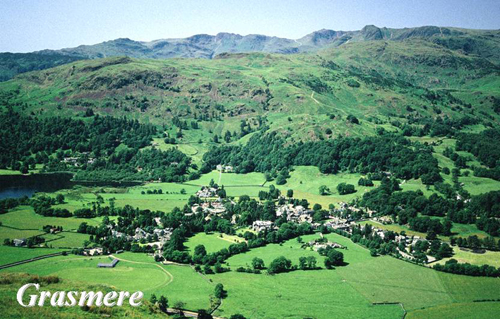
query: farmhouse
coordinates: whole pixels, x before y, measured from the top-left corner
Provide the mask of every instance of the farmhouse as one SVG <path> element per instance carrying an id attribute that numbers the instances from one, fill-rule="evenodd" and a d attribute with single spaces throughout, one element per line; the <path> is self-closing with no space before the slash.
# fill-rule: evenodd
<path id="1" fill-rule="evenodd" d="M 91 256 L 102 255 L 103 253 L 103 249 L 104 248 L 98 247 L 94 248 L 86 249 L 83 251 L 83 254 L 87 256 Z"/>
<path id="2" fill-rule="evenodd" d="M 207 187 L 203 186 L 201 190 L 199 190 L 196 194 L 197 197 L 202 198 L 206 198 L 215 197 L 216 195 L 217 189 L 213 187 Z"/>
<path id="3" fill-rule="evenodd" d="M 233 166 L 226 165 L 222 165 L 220 164 L 216 166 L 216 169 L 219 171 L 228 173 L 233 172 Z"/>
<path id="4" fill-rule="evenodd" d="M 26 239 L 22 238 L 23 239 L 14 239 L 13 242 L 14 246 L 19 247 L 26 245 Z"/>
<path id="5" fill-rule="evenodd" d="M 205 202 L 200 205 L 196 204 L 194 204 L 191 208 L 192 213 L 187 213 L 190 215 L 196 213 L 202 212 L 206 213 L 210 215 L 218 215 L 222 214 L 226 211 L 226 207 L 219 201 L 216 201 L 212 202 Z"/>
<path id="6" fill-rule="evenodd" d="M 308 243 L 311 248 L 312 246 L 314 250 L 325 249 L 329 247 L 334 248 L 338 248 L 342 249 L 346 248 L 342 245 L 335 242 L 329 242 L 331 241 L 323 242 L 320 240 L 313 240 L 315 241 L 311 241 Z"/>
<path id="7" fill-rule="evenodd" d="M 148 233 L 142 229 L 138 227 L 137 227 L 135 231 L 134 239 L 137 240 L 139 240 L 147 237 L 148 235 Z"/>
<path id="8" fill-rule="evenodd" d="M 273 222 L 271 221 L 260 221 L 258 220 L 253 222 L 252 227 L 253 230 L 259 232 L 265 230 L 269 230 L 272 228 L 273 224 Z"/>
<path id="9" fill-rule="evenodd" d="M 114 268 L 119 261 L 118 259 L 112 259 L 114 260 L 110 263 L 98 263 L 98 268 Z"/>
<path id="10" fill-rule="evenodd" d="M 287 205 L 283 205 L 277 208 L 276 213 L 278 217 L 285 215 L 287 216 L 287 221 L 295 222 L 299 223 L 306 222 L 312 223 L 312 215 L 315 211 L 305 209 L 302 205 L 294 206 L 291 204 Z"/>
<path id="11" fill-rule="evenodd" d="M 113 237 L 120 238 L 124 238 L 129 241 L 134 239 L 133 238 L 133 237 L 121 232 L 114 230 L 112 230 L 111 233 Z"/>
<path id="12" fill-rule="evenodd" d="M 351 232 L 351 227 L 353 223 L 349 223 L 346 219 L 334 218 L 333 220 L 327 221 L 324 225 L 329 228 Z"/>

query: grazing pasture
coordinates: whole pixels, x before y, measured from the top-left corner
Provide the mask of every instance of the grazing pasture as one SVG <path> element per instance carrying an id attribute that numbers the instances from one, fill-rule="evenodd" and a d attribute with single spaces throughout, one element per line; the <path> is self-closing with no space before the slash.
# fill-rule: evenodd
<path id="1" fill-rule="evenodd" d="M 500 252 L 496 251 L 486 251 L 483 253 L 475 253 L 469 250 L 463 250 L 455 246 L 453 248 L 454 254 L 452 257 L 444 259 L 437 263 L 444 263 L 451 258 L 455 259 L 461 263 L 468 263 L 478 265 L 482 265 L 487 264 L 499 268 L 500 266 Z"/>
<path id="2" fill-rule="evenodd" d="M 60 252 L 65 250 L 60 249 L 44 248 L 39 248 L 35 249 L 14 247 L 6 246 L 0 246 L 0 265 L 2 265 L 19 261 L 25 260 L 43 255 L 45 255 Z"/>
<path id="3" fill-rule="evenodd" d="M 216 233 L 208 234 L 202 233 L 198 233 L 194 236 L 189 238 L 185 245 L 190 253 L 194 253 L 194 248 L 199 245 L 204 245 L 207 252 L 208 253 L 216 252 L 224 248 L 226 248 L 230 245 L 235 242 L 235 239 L 231 239 L 226 235 Z M 240 241 L 244 241 L 242 238 Z"/>

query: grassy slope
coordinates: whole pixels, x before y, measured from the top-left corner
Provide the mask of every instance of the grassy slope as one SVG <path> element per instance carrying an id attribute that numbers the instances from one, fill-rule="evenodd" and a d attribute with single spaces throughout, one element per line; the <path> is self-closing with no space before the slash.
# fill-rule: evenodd
<path id="1" fill-rule="evenodd" d="M 299 271 L 271 276 L 263 274 L 258 275 L 232 272 L 206 276 L 198 274 L 188 266 L 162 265 L 155 263 L 152 258 L 142 254 L 124 253 L 116 256 L 122 260 L 114 269 L 98 269 L 96 263 L 110 259 L 106 257 L 87 257 L 63 256 L 6 269 L 2 273 L 21 272 L 43 275 L 56 275 L 66 280 L 85 282 L 89 284 L 108 284 L 118 289 L 143 290 L 147 297 L 152 293 L 167 296 L 171 302 L 184 301 L 189 309 L 207 308 L 215 283 L 221 282 L 229 293 L 216 315 L 227 316 L 236 313 L 241 313 L 251 318 L 299 317 L 312 316 L 319 318 L 328 318 L 341 315 L 346 318 L 400 318 L 403 310 L 397 305 L 375 306 L 370 303 L 387 302 L 402 302 L 409 314 L 421 315 L 429 310 L 429 316 L 452 308 L 456 318 L 468 318 L 469 310 L 459 307 L 475 300 L 500 298 L 500 284 L 496 278 L 467 277 L 443 273 L 388 257 L 372 258 L 367 250 L 336 234 L 329 234 L 328 238 L 347 247 L 343 252 L 348 265 L 331 270 Z M 324 267 L 320 256 L 316 252 L 301 249 L 296 239 L 280 245 L 271 245 L 232 257 L 227 262 L 233 268 L 250 264 L 253 256 L 264 258 L 266 265 L 277 256 L 285 255 L 297 263 L 299 256 L 315 255 L 318 259 L 318 266 Z M 484 310 L 485 319 L 495 306 L 482 305 L 474 307 Z M 309 241 L 319 235 L 303 236 L 303 241 Z M 201 242 L 208 243 L 205 236 Z"/>
<path id="2" fill-rule="evenodd" d="M 43 276 L 50 275 L 56 275 L 64 279 L 85 283 L 107 285 L 123 290 L 134 291 L 141 290 L 147 299 L 152 293 L 168 296 L 170 302 L 182 301 L 186 303 L 186 307 L 194 310 L 209 307 L 209 296 L 213 291 L 213 286 L 188 266 L 178 266 L 174 265 L 160 266 L 151 259 L 133 258 L 130 253 L 117 255 L 122 260 L 115 268 L 107 269 L 97 268 L 97 263 L 110 261 L 109 257 L 83 257 L 71 255 L 52 258 L 1 270 L 5 273 L 16 272 L 24 272 Z"/>
<path id="3" fill-rule="evenodd" d="M 403 121 L 405 116 L 437 116 L 431 105 L 423 87 L 439 90 L 458 90 L 461 95 L 478 91 L 484 95 L 498 95 L 498 77 L 490 65 L 479 58 L 465 55 L 422 41 L 414 40 L 403 42 L 373 42 L 353 43 L 315 55 L 234 54 L 222 59 L 207 60 L 199 59 L 143 60 L 117 58 L 77 62 L 44 71 L 24 74 L 11 81 L 0 83 L 0 93 L 12 102 L 27 103 L 24 112 L 33 111 L 40 114 L 81 115 L 89 102 L 98 112 L 118 116 L 124 115 L 159 124 L 168 123 L 172 117 L 191 118 L 195 115 L 215 113 L 224 117 L 224 121 L 201 122 L 202 130 L 187 130 L 180 144 L 195 143 L 200 139 L 208 144 L 212 133 L 220 134 L 226 131 L 239 131 L 240 119 L 254 118 L 258 115 L 267 115 L 271 129 L 289 131 L 295 139 L 320 138 L 329 127 L 337 134 L 363 135 L 372 134 L 378 126 L 395 129 L 389 123 L 391 118 Z M 435 103 L 441 114 L 455 117 L 473 113 L 467 109 L 452 111 L 453 103 L 443 94 Z M 492 112 L 488 100 L 481 105 L 478 100 L 473 117 L 485 118 L 482 110 L 498 121 L 498 116 Z M 350 113 L 362 119 L 362 125 L 351 125 L 344 119 Z M 145 96 L 150 106 L 143 112 L 139 111 L 138 104 Z M 327 112 L 338 115 L 333 121 L 327 118 Z M 376 124 L 369 122 L 369 118 L 378 118 L 381 122 Z M 349 81 L 359 82 L 359 87 L 348 86 Z M 326 61 L 336 62 L 340 67 L 328 65 Z M 407 106 L 411 106 L 416 111 L 408 111 Z M 421 86 L 412 87 L 409 82 Z"/>
<path id="4" fill-rule="evenodd" d="M 0 265 L 2 265 L 32 258 L 47 254 L 56 253 L 64 250 L 58 249 L 47 248 L 41 249 L 34 249 L 22 248 L 6 246 L 0 246 Z"/>
<path id="5" fill-rule="evenodd" d="M 123 307 L 105 308 L 99 308 L 93 307 L 88 312 L 79 307 L 63 307 L 61 308 L 48 306 L 42 307 L 29 307 L 25 308 L 20 306 L 15 299 L 15 295 L 20 286 L 27 283 L 33 283 L 37 276 L 31 276 L 24 274 L 15 274 L 5 273 L 0 275 L 1 284 L 0 285 L 0 299 L 2 302 L 0 305 L 0 312 L 3 318 L 80 318 L 101 318 L 104 316 L 137 318 L 147 317 L 152 318 L 163 318 L 166 316 L 157 311 L 151 312 L 147 301 L 141 306 L 135 308 L 125 304 Z M 64 279 L 58 283 L 48 284 L 41 284 L 41 289 L 53 292 L 58 291 L 68 291 L 72 290 L 81 291 L 94 291 L 99 290 L 105 293 L 116 289 L 107 285 L 99 285 L 84 283 L 74 280 L 70 280 Z"/>
<path id="6" fill-rule="evenodd" d="M 224 248 L 226 248 L 233 243 L 234 243 L 238 240 L 234 239 L 230 236 L 225 235 L 221 234 L 211 234 L 199 233 L 194 236 L 189 238 L 185 245 L 190 253 L 194 253 L 194 248 L 199 245 L 204 245 L 207 253 L 211 253 L 216 252 Z M 239 242 L 244 240 L 238 239 Z"/>
<path id="7" fill-rule="evenodd" d="M 369 315 L 378 316 L 377 307 L 361 302 L 358 295 L 362 295 L 368 302 L 402 302 L 410 314 L 417 309 L 442 305 L 450 306 L 457 302 L 462 303 L 484 298 L 499 298 L 500 284 L 496 278 L 478 278 L 452 275 L 438 272 L 389 257 L 371 258 L 367 250 L 338 235 L 332 234 L 328 238 L 347 246 L 348 250 L 342 250 L 348 265 L 344 267 L 338 267 L 334 270 L 300 271 L 272 276 L 230 273 L 212 276 L 216 282 L 222 282 L 228 291 L 229 296 L 224 302 L 219 313 L 224 314 L 233 312 L 239 307 L 242 313 L 257 317 L 276 317 L 313 315 L 319 318 L 333 316 L 341 313 L 343 317 L 364 317 Z M 300 249 L 300 245 L 295 239 L 280 245 L 273 245 L 253 250 L 248 253 L 232 257 L 227 261 L 232 267 L 250 265 L 252 258 L 257 256 L 265 260 L 266 266 L 273 259 L 282 255 L 286 256 L 296 263 L 299 256 L 314 254 L 318 257 L 318 265 L 323 266 L 317 253 Z M 384 318 L 399 317 L 397 307 L 384 309 Z M 468 318 L 468 312 L 455 307 L 455 318 Z M 319 236 L 312 235 L 302 238 L 306 241 Z M 247 298 L 249 291 L 253 291 L 251 299 Z M 300 297 L 291 292 L 301 291 Z M 354 299 L 357 306 L 349 306 Z M 342 290 L 342 296 L 336 294 Z M 277 303 L 280 307 L 272 307 Z"/>
<path id="8" fill-rule="evenodd" d="M 466 251 L 462 250 L 457 247 L 453 247 L 454 253 L 453 257 L 444 259 L 437 263 L 444 263 L 449 259 L 453 258 L 462 263 L 468 263 L 478 265 L 482 265 L 487 264 L 496 267 L 500 267 L 500 252 L 492 251 L 487 251 L 484 253 L 474 253 L 470 251 Z"/>

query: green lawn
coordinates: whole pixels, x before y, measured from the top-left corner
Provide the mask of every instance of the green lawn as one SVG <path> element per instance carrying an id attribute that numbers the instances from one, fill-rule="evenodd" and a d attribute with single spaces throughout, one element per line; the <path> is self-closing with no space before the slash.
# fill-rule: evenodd
<path id="1" fill-rule="evenodd" d="M 90 235 L 73 232 L 62 232 L 60 233 L 43 235 L 42 237 L 46 239 L 47 246 L 57 248 L 75 248 L 84 247 L 83 242 L 90 239 Z"/>
<path id="2" fill-rule="evenodd" d="M 3 225 L 21 229 L 42 230 L 43 226 L 48 225 L 62 226 L 64 231 L 76 230 L 83 221 L 90 225 L 98 225 L 101 221 L 98 219 L 71 218 L 46 217 L 35 213 L 31 206 L 19 206 L 0 216 L 0 220 Z M 53 207 L 60 207 L 63 205 L 57 205 Z"/>
<path id="3" fill-rule="evenodd" d="M 465 251 L 455 246 L 454 248 L 453 246 L 454 254 L 451 258 L 443 259 L 437 263 L 444 263 L 449 259 L 453 258 L 462 263 L 468 263 L 478 265 L 482 265 L 487 264 L 499 268 L 500 266 L 500 252 L 494 251 L 487 251 L 484 253 L 474 253 L 469 251 Z"/>
<path id="4" fill-rule="evenodd" d="M 192 253 L 197 245 L 204 245 L 207 252 L 209 253 L 216 252 L 222 249 L 227 247 L 238 240 L 239 242 L 243 242 L 245 240 L 235 237 L 238 239 L 233 238 L 234 236 L 229 237 L 229 236 L 223 234 L 215 233 L 211 234 L 199 233 L 194 236 L 189 238 L 185 245 L 190 252 Z"/>
<path id="5" fill-rule="evenodd" d="M 360 198 L 364 193 L 373 189 L 380 183 L 375 181 L 375 187 L 366 187 L 358 186 L 358 180 L 363 176 L 360 174 L 340 173 L 332 175 L 328 175 L 320 173 L 318 167 L 308 166 L 295 166 L 288 179 L 286 184 L 282 185 L 277 185 L 273 182 L 268 184 L 273 184 L 281 190 L 282 194 L 286 194 L 287 189 L 294 189 L 294 198 L 305 198 L 312 203 L 318 203 L 325 207 L 332 203 L 348 202 L 356 198 Z M 355 185 L 357 192 L 353 194 L 343 195 L 339 195 L 336 188 L 342 182 Z M 326 196 L 319 195 L 319 186 L 325 185 L 330 189 L 331 194 Z"/>

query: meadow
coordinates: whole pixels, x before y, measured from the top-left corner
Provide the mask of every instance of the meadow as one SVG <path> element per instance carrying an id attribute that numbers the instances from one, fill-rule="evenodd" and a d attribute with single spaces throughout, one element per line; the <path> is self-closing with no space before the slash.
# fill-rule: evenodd
<path id="1" fill-rule="evenodd" d="M 41 249 L 41 248 L 34 249 L 5 246 L 1 245 L 0 248 L 0 265 L 2 265 L 32 258 L 37 257 L 43 255 L 55 253 L 63 251 L 64 250 L 59 249 L 45 248 Z"/>
<path id="2" fill-rule="evenodd" d="M 76 256 L 72 255 L 55 257 L 1 270 L 0 273 L 28 273 L 42 276 L 55 275 L 63 279 L 88 284 L 108 285 L 117 289 L 132 291 L 143 291 L 146 299 L 152 294 L 168 296 L 169 300 L 173 305 L 176 301 L 186 302 L 186 308 L 195 310 L 209 307 L 209 295 L 213 293 L 213 284 L 198 274 L 190 266 L 168 265 L 156 264 L 153 259 L 143 254 L 124 253 L 114 256 L 120 260 L 116 267 L 109 269 L 96 267 L 99 262 L 108 262 L 112 259 L 106 256 L 90 257 Z"/>
<path id="3" fill-rule="evenodd" d="M 308 315 L 320 318 L 342 314 L 346 318 L 362 318 L 370 315 L 379 316 L 377 307 L 370 304 L 387 302 L 402 303 L 409 314 L 419 309 L 457 303 L 470 302 L 480 299 L 496 299 L 500 297 L 500 282 L 494 278 L 477 278 L 440 273 L 428 268 L 419 266 L 386 256 L 378 257 L 371 257 L 368 250 L 353 243 L 348 239 L 335 234 L 328 234 L 328 238 L 347 247 L 343 252 L 347 266 L 338 267 L 334 270 L 299 271 L 271 276 L 263 274 L 259 275 L 250 274 L 226 273 L 219 275 L 212 275 L 214 281 L 223 283 L 227 287 L 229 296 L 224 302 L 217 314 L 231 313 L 243 304 L 246 306 L 241 312 L 252 317 L 299 317 Z M 318 265 L 323 267 L 321 258 L 317 253 L 302 249 L 296 240 L 291 240 L 281 245 L 270 245 L 266 247 L 254 249 L 247 253 L 231 257 L 227 262 L 233 267 L 250 264 L 253 257 L 259 257 L 265 260 L 267 266 L 272 259 L 282 255 L 296 263 L 299 256 L 316 255 L 318 259 Z M 384 306 L 381 317 L 388 318 L 401 318 L 401 308 Z M 318 235 L 303 236 L 304 242 L 318 237 Z M 360 306 L 359 295 L 370 303 Z M 456 318 L 468 318 L 466 311 L 463 316 L 455 311 Z M 248 291 L 253 291 L 251 300 L 247 299 Z M 349 306 L 352 300 L 357 300 L 356 306 Z M 339 304 L 349 307 L 339 310 Z M 273 307 L 273 304 L 280 304 L 280 307 Z M 296 295 L 297 290 L 302 293 Z M 341 291 L 342 295 L 336 295 Z"/>
<path id="4" fill-rule="evenodd" d="M 0 220 L 4 226 L 7 226 L 20 229 L 33 230 L 42 230 L 43 226 L 48 225 L 62 226 L 64 231 L 75 231 L 83 221 L 87 223 L 87 224 L 95 226 L 100 224 L 100 218 L 87 219 L 72 217 L 68 218 L 48 217 L 36 214 L 31 206 L 19 206 L 0 216 Z M 60 207 L 64 205 L 56 205 L 53 207 Z"/>
<path id="5" fill-rule="evenodd" d="M 0 298 L 2 301 L 0 304 L 0 313 L 2 318 L 84 318 L 120 317 L 142 318 L 146 316 L 149 318 L 165 318 L 164 314 L 158 311 L 151 311 L 148 306 L 138 307 L 133 307 L 127 306 L 123 307 L 103 308 L 97 308 L 93 307 L 89 309 L 81 307 L 52 307 L 48 306 L 42 307 L 21 307 L 18 303 L 15 297 L 20 286 L 39 280 L 38 276 L 33 276 L 25 274 L 0 273 L 0 280 L 2 283 L 0 286 Z M 52 292 L 59 291 L 103 291 L 104 293 L 117 289 L 108 285 L 93 284 L 74 280 L 63 279 L 56 283 L 47 284 L 42 283 L 43 290 L 47 290 Z"/>
<path id="6" fill-rule="evenodd" d="M 204 245 L 207 253 L 211 253 L 216 252 L 224 248 L 226 248 L 231 244 L 239 242 L 243 242 L 245 240 L 236 236 L 232 236 L 224 234 L 216 233 L 207 234 L 205 233 L 197 233 L 197 234 L 189 238 L 185 244 L 186 248 L 190 253 L 194 253 L 194 248 L 199 245 Z"/>
<path id="7" fill-rule="evenodd" d="M 163 265 L 154 262 L 153 258 L 144 254 L 124 253 L 113 256 L 122 260 L 112 269 L 101 269 L 96 267 L 98 262 L 106 262 L 110 257 L 60 256 L 2 270 L 0 273 L 22 272 L 41 275 L 56 275 L 63 279 L 88 284 L 106 284 L 119 289 L 142 290 L 148 298 L 152 294 L 167 296 L 171 304 L 178 301 L 185 302 L 188 309 L 208 309 L 215 284 L 222 283 L 229 294 L 216 312 L 216 316 L 229 316 L 235 313 L 240 313 L 251 318 L 273 318 L 280 317 L 301 318 L 309 316 L 320 318 L 339 316 L 346 318 L 401 318 L 403 310 L 399 303 L 403 304 L 409 318 L 421 318 L 427 314 L 454 312 L 456 318 L 468 318 L 471 312 L 467 309 L 461 312 L 461 306 L 472 303 L 477 300 L 500 298 L 500 282 L 495 278 L 461 276 L 437 272 L 431 269 L 409 263 L 388 256 L 371 257 L 368 250 L 337 234 L 327 234 L 326 238 L 347 247 L 341 250 L 345 257 L 346 265 L 330 270 L 324 269 L 323 258 L 317 252 L 302 248 L 296 238 L 279 245 L 269 245 L 229 258 L 227 263 L 234 270 L 226 273 L 210 275 L 197 274 L 192 267 L 169 264 Z M 276 275 L 239 273 L 234 271 L 236 267 L 249 265 L 254 257 L 262 258 L 267 266 L 274 258 L 284 255 L 297 264 L 299 256 L 316 256 L 321 270 L 297 271 Z M 485 309 L 483 318 L 491 318 L 498 304 L 475 303 L 474 309 Z M 214 234 L 199 234 L 193 239 L 215 250 L 209 243 L 220 239 Z M 304 242 L 320 237 L 316 234 L 301 237 Z M 373 305 L 384 302 L 396 303 L 389 305 Z"/>
<path id="8" fill-rule="evenodd" d="M 456 260 L 461 263 L 468 263 L 478 265 L 482 265 L 487 264 L 499 268 L 500 266 L 500 252 L 496 251 L 487 251 L 483 253 L 474 253 L 469 250 L 463 250 L 457 247 L 453 247 L 454 254 L 452 257 L 443 259 L 437 262 L 444 264 L 448 260 L 452 258 Z"/>

